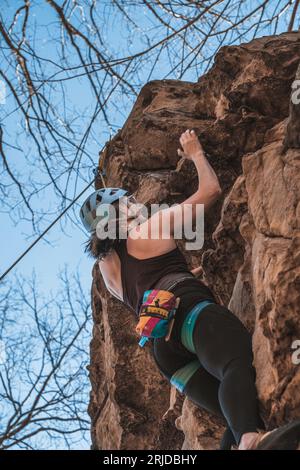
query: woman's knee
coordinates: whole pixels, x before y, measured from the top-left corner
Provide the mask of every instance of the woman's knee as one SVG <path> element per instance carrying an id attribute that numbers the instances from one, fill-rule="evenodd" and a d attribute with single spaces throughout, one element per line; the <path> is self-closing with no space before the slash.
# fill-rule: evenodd
<path id="1" fill-rule="evenodd" d="M 240 379 L 238 384 L 247 383 L 250 381 L 255 384 L 256 376 L 256 372 L 252 362 L 251 362 L 250 358 L 241 356 L 242 357 L 237 357 L 232 360 L 224 367 L 222 381 L 223 383 L 225 378 L 227 383 L 228 381 L 232 382 L 232 381 L 236 382 L 238 376 Z"/>
<path id="2" fill-rule="evenodd" d="M 192 401 L 197 405 L 214 414 L 224 419 L 224 416 L 220 406 L 219 399 L 219 393 L 220 381 L 210 374 L 199 364 L 199 366 L 195 372 L 191 377 L 186 384 L 184 391 L 185 395 Z"/>
<path id="3" fill-rule="evenodd" d="M 230 359 L 241 355 L 246 356 L 253 361 L 252 344 L 252 339 L 250 334 L 241 321 L 228 309 L 218 304 L 213 304 L 206 307 L 199 315 L 195 323 L 192 335 L 195 349 L 198 357 L 200 353 L 205 356 L 207 352 L 212 357 L 222 356 Z"/>
<path id="4" fill-rule="evenodd" d="M 155 362 L 158 368 L 169 381 L 174 373 L 188 364 L 196 358 L 196 356 L 182 350 L 181 345 L 173 342 L 172 341 L 166 342 L 164 338 L 156 338 L 153 343 L 153 347 L 152 354 Z"/>
<path id="5" fill-rule="evenodd" d="M 170 383 L 177 389 L 182 393 L 186 393 L 187 386 L 188 384 L 195 375 L 197 372 L 201 367 L 200 363 L 197 359 L 193 359 L 195 360 L 191 361 L 182 367 L 176 370 L 172 375 L 170 379 Z"/>

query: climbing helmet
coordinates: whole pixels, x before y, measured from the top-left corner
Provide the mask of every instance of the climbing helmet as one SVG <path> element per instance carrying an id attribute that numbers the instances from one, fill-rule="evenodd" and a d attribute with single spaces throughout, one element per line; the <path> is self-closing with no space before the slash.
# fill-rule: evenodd
<path id="1" fill-rule="evenodd" d="M 83 224 L 87 231 L 91 232 L 96 229 L 97 224 L 104 216 L 97 215 L 96 211 L 98 206 L 102 204 L 111 204 L 127 194 L 128 196 L 128 191 L 120 188 L 102 188 L 89 195 L 82 205 L 80 211 L 80 217 Z"/>

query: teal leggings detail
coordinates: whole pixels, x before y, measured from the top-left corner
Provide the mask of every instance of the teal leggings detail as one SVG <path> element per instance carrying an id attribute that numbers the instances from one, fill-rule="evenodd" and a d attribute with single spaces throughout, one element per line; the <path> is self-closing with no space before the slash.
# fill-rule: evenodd
<path id="1" fill-rule="evenodd" d="M 194 374 L 201 366 L 198 359 L 195 360 L 190 362 L 186 365 L 176 371 L 172 376 L 170 380 L 170 383 L 182 393 L 183 393 L 186 385 Z"/>
<path id="2" fill-rule="evenodd" d="M 182 326 L 181 333 L 181 340 L 184 346 L 192 353 L 196 354 L 196 352 L 193 341 L 193 333 L 195 324 L 199 314 L 206 306 L 213 303 L 213 302 L 209 300 L 205 300 L 196 304 L 195 306 L 189 313 L 186 317 Z"/>
<path id="3" fill-rule="evenodd" d="M 193 332 L 196 321 L 200 313 L 205 307 L 213 302 L 210 300 L 203 300 L 195 305 L 195 306 L 188 314 L 183 323 L 181 331 L 181 340 L 184 346 L 192 353 L 197 354 L 193 343 Z M 182 393 L 183 393 L 186 385 L 194 374 L 202 366 L 197 358 L 184 366 L 180 368 L 174 373 L 170 379 L 170 383 Z"/>

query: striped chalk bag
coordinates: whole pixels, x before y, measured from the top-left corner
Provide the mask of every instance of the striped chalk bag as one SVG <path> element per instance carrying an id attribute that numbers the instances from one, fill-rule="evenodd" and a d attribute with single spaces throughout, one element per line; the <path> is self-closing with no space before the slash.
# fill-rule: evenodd
<path id="1" fill-rule="evenodd" d="M 144 293 L 141 305 L 139 309 L 139 320 L 136 327 L 136 332 L 140 334 L 141 338 L 139 343 L 142 348 L 150 338 L 167 337 L 164 339 L 169 340 L 170 335 L 173 324 L 176 311 L 179 304 L 180 298 L 175 296 L 172 292 L 165 290 L 152 289 L 144 292 Z"/>

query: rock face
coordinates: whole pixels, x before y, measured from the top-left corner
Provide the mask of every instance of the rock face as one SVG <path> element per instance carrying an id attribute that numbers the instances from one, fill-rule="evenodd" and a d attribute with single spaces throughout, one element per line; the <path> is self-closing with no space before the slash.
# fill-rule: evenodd
<path id="1" fill-rule="evenodd" d="M 229 307 L 253 334 L 254 361 L 257 372 L 257 383 L 263 419 L 272 427 L 300 416 L 300 367 L 292 359 L 292 343 L 300 338 L 300 162 L 299 135 L 288 149 L 286 134 L 291 108 L 297 119 L 299 112 L 289 104 L 292 85 L 300 59 L 300 31 L 262 38 L 238 46 L 222 47 L 217 54 L 212 69 L 195 83 L 172 80 L 151 81 L 143 87 L 124 126 L 110 142 L 102 156 L 106 166 L 106 186 L 121 186 L 133 192 L 138 200 L 146 204 L 179 202 L 193 193 L 197 185 L 197 176 L 193 163 L 178 158 L 179 137 L 187 128 L 195 130 L 202 143 L 209 161 L 217 173 L 223 190 L 223 196 L 212 208 L 205 218 L 205 241 L 202 250 L 184 252 L 191 268 L 202 264 L 203 271 L 202 280 L 212 288 L 220 303 Z M 170 385 L 158 370 L 147 347 L 139 348 L 134 315 L 106 291 L 96 263 L 94 265 L 92 291 L 94 323 L 91 351 L 90 377 L 92 387 L 89 410 L 92 421 L 92 448 L 100 449 L 217 449 L 224 424 L 196 406 Z M 96 187 L 101 187 L 101 181 L 97 180 Z M 183 251 L 184 243 L 178 244 Z M 288 126 L 295 129 L 294 122 Z"/>

